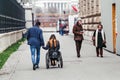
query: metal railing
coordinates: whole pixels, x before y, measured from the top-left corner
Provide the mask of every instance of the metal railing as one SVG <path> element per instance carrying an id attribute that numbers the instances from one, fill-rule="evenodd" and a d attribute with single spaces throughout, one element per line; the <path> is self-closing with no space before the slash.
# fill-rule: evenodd
<path id="1" fill-rule="evenodd" d="M 25 10 L 19 3 L 18 4 L 16 0 L 0 0 L 0 33 L 3 33 L 12 31 L 19 30 L 25 28 Z"/>
<path id="2" fill-rule="evenodd" d="M 5 16 L 0 15 L 0 33 L 3 33 L 17 30 L 24 29 L 25 27 L 25 21 L 20 20 L 12 18 Z"/>

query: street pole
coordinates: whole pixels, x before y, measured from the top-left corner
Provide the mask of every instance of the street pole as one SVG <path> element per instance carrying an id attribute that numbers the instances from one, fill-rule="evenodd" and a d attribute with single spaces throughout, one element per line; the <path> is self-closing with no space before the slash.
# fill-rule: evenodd
<path id="1" fill-rule="evenodd" d="M 34 26 L 34 13 L 32 11 L 32 26 Z"/>

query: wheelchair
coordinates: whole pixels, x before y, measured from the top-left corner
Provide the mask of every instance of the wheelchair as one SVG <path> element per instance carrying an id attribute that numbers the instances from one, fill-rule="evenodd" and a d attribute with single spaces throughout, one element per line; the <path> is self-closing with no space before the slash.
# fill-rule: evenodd
<path id="1" fill-rule="evenodd" d="M 57 66 L 59 68 L 63 68 L 63 61 L 62 57 L 61 52 L 57 51 L 53 51 L 49 52 L 49 50 L 46 54 L 46 69 L 50 68 L 50 66 L 54 66 L 53 67 Z"/>

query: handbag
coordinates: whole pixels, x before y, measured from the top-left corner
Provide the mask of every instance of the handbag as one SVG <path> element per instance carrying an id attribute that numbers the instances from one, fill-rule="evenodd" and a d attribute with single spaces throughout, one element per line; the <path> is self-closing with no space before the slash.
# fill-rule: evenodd
<path id="1" fill-rule="evenodd" d="M 103 42 L 102 47 L 106 48 L 106 44 L 104 43 Z"/>

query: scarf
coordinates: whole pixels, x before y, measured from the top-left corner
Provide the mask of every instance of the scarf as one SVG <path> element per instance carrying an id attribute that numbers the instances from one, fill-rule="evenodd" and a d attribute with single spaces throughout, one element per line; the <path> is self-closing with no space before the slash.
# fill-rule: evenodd
<path id="1" fill-rule="evenodd" d="M 98 42 L 97 44 L 98 40 L 98 29 L 96 30 L 95 41 L 95 45 L 97 48 L 98 44 L 97 46 Z M 105 40 L 103 28 L 101 31 L 102 39 Z"/>

